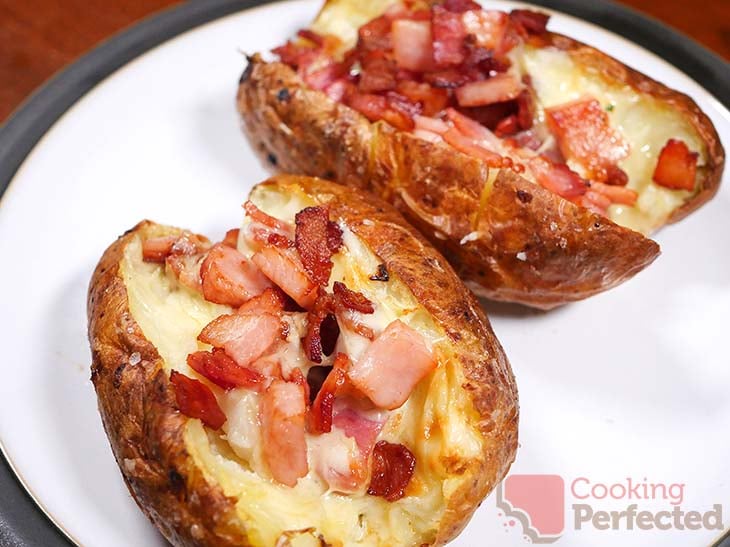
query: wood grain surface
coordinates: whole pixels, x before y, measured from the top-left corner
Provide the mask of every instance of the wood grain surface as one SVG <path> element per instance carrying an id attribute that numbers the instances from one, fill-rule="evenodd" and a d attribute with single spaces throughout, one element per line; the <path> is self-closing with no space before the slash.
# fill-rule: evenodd
<path id="1" fill-rule="evenodd" d="M 0 0 L 0 121 L 5 120 L 33 90 L 58 71 L 100 42 L 139 20 L 157 11 L 178 4 L 180 0 Z M 678 29 L 730 61 L 730 0 L 716 0 L 708 2 L 688 2 L 684 0 L 624 0 L 625 3 Z"/>

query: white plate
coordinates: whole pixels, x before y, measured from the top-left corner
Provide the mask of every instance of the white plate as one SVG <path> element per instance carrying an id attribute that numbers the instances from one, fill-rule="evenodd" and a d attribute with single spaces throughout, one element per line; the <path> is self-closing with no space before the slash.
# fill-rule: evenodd
<path id="1" fill-rule="evenodd" d="M 154 545 L 163 542 L 127 493 L 103 432 L 89 375 L 90 358 L 86 336 L 85 292 L 93 267 L 108 243 L 143 217 L 183 226 L 217 237 L 241 221 L 240 207 L 251 185 L 267 176 L 241 135 L 234 106 L 235 87 L 245 62 L 240 51 L 264 50 L 279 44 L 310 20 L 319 4 L 316 0 L 279 3 L 228 16 L 180 35 L 136 59 L 99 84 L 65 114 L 41 140 L 18 171 L 0 206 L 0 252 L 3 274 L 0 296 L 4 312 L 0 340 L 6 352 L 1 362 L 4 380 L 0 385 L 0 434 L 5 452 L 26 485 L 60 527 L 80 544 L 105 546 Z M 730 321 L 730 182 L 727 178 L 716 199 L 678 225 L 663 229 L 658 236 L 664 254 L 647 270 L 615 290 L 550 313 L 516 313 L 512 306 L 489 305 L 493 325 L 511 360 L 519 384 L 521 403 L 521 446 L 511 474 L 558 474 L 565 480 L 565 522 L 559 545 L 704 545 L 721 534 L 719 530 L 603 531 L 590 527 L 575 531 L 571 483 L 581 477 L 606 485 L 631 480 L 683 485 L 682 510 L 706 511 L 724 502 L 726 525 L 730 519 L 730 444 L 726 438 L 730 417 L 730 359 L 727 344 Z M 609 32 L 567 16 L 555 15 L 550 28 L 585 40 L 654 77 L 690 94 L 712 119 L 724 141 L 730 144 L 730 114 L 698 85 L 654 55 Z M 491 495 L 454 545 L 523 545 L 526 539 L 520 522 L 502 514 Z M 624 509 L 632 500 L 591 500 L 594 510 Z M 636 500 L 639 510 L 658 511 L 672 506 L 665 499 Z M 511 3 L 494 2 L 494 7 L 514 7 Z"/>

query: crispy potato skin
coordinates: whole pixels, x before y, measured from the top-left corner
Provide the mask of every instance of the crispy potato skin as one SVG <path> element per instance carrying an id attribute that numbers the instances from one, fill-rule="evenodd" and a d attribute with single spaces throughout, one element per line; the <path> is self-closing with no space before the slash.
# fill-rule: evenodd
<path id="1" fill-rule="evenodd" d="M 120 269 L 125 247 L 137 234 L 144 235 L 154 224 L 144 220 L 122 236 L 105 251 L 91 279 L 87 300 L 88 332 L 92 355 L 91 378 L 96 390 L 100 414 L 115 457 L 130 492 L 144 513 L 171 543 L 177 546 L 247 545 L 245 535 L 229 522 L 236 519 L 234 512 L 234 501 L 226 497 L 218 486 L 209 484 L 192 461 L 185 448 L 183 433 L 187 418 L 178 412 L 172 387 L 156 348 L 147 340 L 129 310 L 127 293 Z M 135 365 L 130 364 L 130 356 L 137 352 L 141 360 Z M 170 229 L 170 234 L 179 233 L 174 229 Z"/>
<path id="2" fill-rule="evenodd" d="M 244 525 L 233 512 L 235 500 L 227 498 L 218 485 L 208 483 L 185 449 L 182 433 L 187 419 L 176 410 L 174 394 L 156 349 L 144 336 L 129 310 L 127 294 L 119 269 L 125 247 L 136 234 L 143 234 L 155 226 L 146 220 L 121 237 L 105 252 L 91 280 L 88 299 L 89 335 L 92 351 L 92 380 L 96 389 L 103 422 L 119 467 L 130 491 L 143 511 L 173 545 L 220 546 L 247 545 Z M 444 258 L 389 205 L 369 196 L 359 196 L 348 189 L 330 182 L 304 177 L 280 176 L 261 184 L 284 186 L 297 185 L 318 202 L 329 204 L 331 218 L 341 219 L 382 261 L 390 273 L 398 276 L 447 333 L 453 344 L 465 377 L 464 396 L 470 398 L 479 417 L 477 426 L 484 439 L 484 454 L 480 460 L 453 470 L 466 476 L 463 489 L 452 494 L 434 544 L 443 544 L 457 534 L 466 524 L 480 502 L 506 474 L 517 450 L 518 396 L 510 365 L 481 307 Z M 138 365 L 127 364 L 135 351 L 142 357 Z"/>
<path id="3" fill-rule="evenodd" d="M 329 178 L 346 185 L 370 191 L 394 204 L 396 208 L 445 254 L 456 270 L 482 296 L 547 309 L 601 292 L 623 282 L 651 263 L 660 254 L 657 243 L 561 198 L 507 170 L 502 170 L 491 188 L 485 189 L 488 173 L 482 162 L 445 145 L 426 142 L 381 123 L 373 124 L 354 110 L 330 100 L 324 93 L 307 88 L 292 69 L 281 63 L 266 63 L 258 56 L 253 56 L 240 85 L 236 101 L 250 142 L 279 170 Z"/>
<path id="4" fill-rule="evenodd" d="M 639 93 L 647 94 L 661 101 L 673 109 L 682 113 L 695 129 L 707 147 L 707 165 L 700 169 L 699 192 L 671 214 L 667 222 L 671 223 L 679 221 L 711 199 L 718 191 L 725 163 L 725 152 L 715 127 L 707 116 L 689 96 L 672 89 L 629 67 L 599 50 L 564 35 L 549 32 L 544 35 L 531 37 L 531 44 L 541 48 L 551 46 L 567 52 L 578 65 L 595 67 L 603 79 L 611 83 L 617 82 L 628 85 Z"/>

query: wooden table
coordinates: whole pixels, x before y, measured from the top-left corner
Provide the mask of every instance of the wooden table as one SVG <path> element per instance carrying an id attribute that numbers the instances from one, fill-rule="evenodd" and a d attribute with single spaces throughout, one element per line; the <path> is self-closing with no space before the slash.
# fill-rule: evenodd
<path id="1" fill-rule="evenodd" d="M 178 4 L 180 0 L 0 0 L 0 121 L 4 120 L 32 91 L 60 69 L 73 61 L 105 38 L 155 11 Z M 687 34 L 725 58 L 730 60 L 730 0 L 717 0 L 709 2 L 688 2 L 684 0 L 623 0 L 629 5 L 657 18 Z"/>

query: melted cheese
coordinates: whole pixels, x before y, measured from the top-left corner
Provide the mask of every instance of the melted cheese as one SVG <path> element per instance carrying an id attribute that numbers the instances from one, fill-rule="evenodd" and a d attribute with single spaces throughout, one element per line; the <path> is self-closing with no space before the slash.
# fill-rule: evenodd
<path id="1" fill-rule="evenodd" d="M 396 317 L 425 336 L 440 365 L 417 385 L 404 406 L 390 413 L 379 438 L 407 445 L 416 457 L 417 467 L 406 497 L 392 503 L 362 492 L 346 495 L 330 491 L 316 473 L 316 454 L 327 439 L 313 442 L 308 436 L 310 472 L 291 489 L 270 479 L 259 445 L 258 394 L 237 390 L 226 393 L 211 385 L 229 420 L 221 432 L 209 431 L 197 420 L 188 420 L 184 437 L 187 449 L 210 482 L 219 484 L 226 495 L 237 498 L 237 514 L 246 527 L 252 545 L 274 545 L 287 540 L 293 545 L 319 545 L 319 536 L 331 545 L 409 545 L 434 538 L 444 515 L 446 497 L 466 481 L 463 468 L 483 454 L 483 439 L 476 429 L 478 414 L 460 386 L 466 381 L 453 353 L 453 348 L 440 327 L 396 275 L 391 274 L 389 282 L 370 281 L 380 261 L 352 231 L 342 224 L 344 248 L 335 256 L 331 283 L 338 279 L 376 303 L 376 313 L 358 317 L 378 333 Z M 200 295 L 179 286 L 163 274 L 163 267 L 141 261 L 141 242 L 137 238 L 127 246 L 122 268 L 132 313 L 148 339 L 157 347 L 167 366 L 193 376 L 185 361 L 187 354 L 205 347 L 194 340 L 202 328 L 219 314 L 230 312 L 230 308 L 207 303 Z M 261 186 L 252 194 L 252 201 L 266 213 L 292 223 L 297 210 L 316 203 L 296 187 L 284 188 L 283 193 Z M 343 454 L 329 454 L 332 463 L 339 462 Z M 340 343 L 351 344 L 347 337 L 358 335 L 344 333 Z M 292 339 L 298 338 L 299 327 L 293 323 Z M 302 350 L 291 348 L 284 351 L 298 352 Z"/>
<path id="2" fill-rule="evenodd" d="M 534 48 L 526 46 L 514 49 L 511 56 L 518 70 L 530 75 L 538 99 L 540 120 L 544 122 L 544 109 L 552 107 L 587 96 L 595 97 L 607 110 L 611 125 L 623 135 L 630 147 L 630 155 L 618 164 L 629 176 L 628 187 L 638 192 L 640 196 L 635 207 L 613 205 L 609 210 L 610 219 L 619 224 L 647 234 L 651 233 L 663 224 L 671 213 L 691 196 L 693 192 L 663 188 L 652 183 L 652 175 L 657 163 L 659 152 L 670 138 L 682 139 L 691 150 L 700 154 L 699 165 L 704 164 L 707 152 L 701 138 L 680 112 L 647 95 L 638 93 L 629 86 L 609 83 L 594 69 L 576 64 L 568 53 L 554 48 Z"/>

